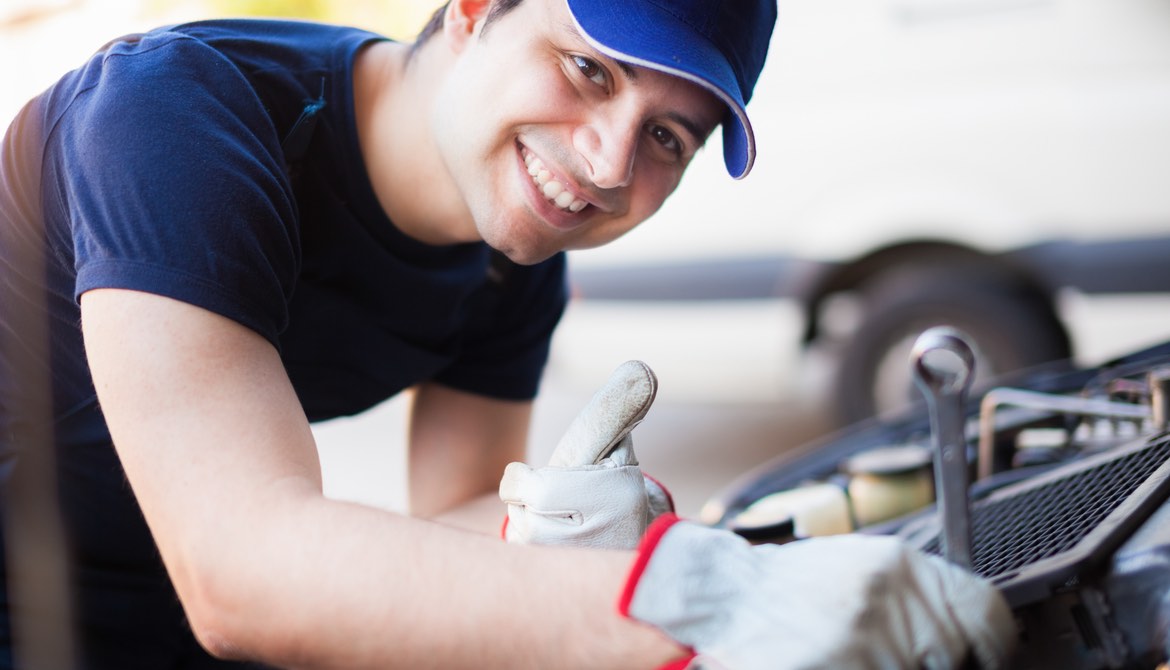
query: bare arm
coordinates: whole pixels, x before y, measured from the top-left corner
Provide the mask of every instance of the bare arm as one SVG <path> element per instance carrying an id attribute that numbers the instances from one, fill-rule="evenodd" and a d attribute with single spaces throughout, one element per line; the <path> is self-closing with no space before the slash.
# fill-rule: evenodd
<path id="1" fill-rule="evenodd" d="M 508 462 L 524 460 L 532 406 L 531 402 L 504 401 L 459 391 L 435 384 L 420 386 L 415 394 L 411 413 L 409 464 L 411 513 L 481 532 L 497 534 L 506 511 L 497 494 L 500 478 Z"/>
<path id="2" fill-rule="evenodd" d="M 214 654 L 298 667 L 654 667 L 680 651 L 656 631 L 616 616 L 613 605 L 632 556 L 628 554 L 506 545 L 494 539 L 323 497 L 313 437 L 275 350 L 261 337 L 232 321 L 173 300 L 131 291 L 97 290 L 82 297 L 85 342 L 99 396 L 124 467 L 197 635 Z"/>

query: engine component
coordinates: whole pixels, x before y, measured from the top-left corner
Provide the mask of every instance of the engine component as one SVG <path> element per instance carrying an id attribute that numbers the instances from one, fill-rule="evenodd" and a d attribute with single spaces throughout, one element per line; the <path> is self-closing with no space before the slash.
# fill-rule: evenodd
<path id="1" fill-rule="evenodd" d="M 932 487 L 922 487 L 940 446 L 955 445 L 978 473 L 961 498 L 969 515 L 971 569 L 993 581 L 1010 602 L 1020 631 L 1020 642 L 1011 669 L 1146 670 L 1170 668 L 1170 343 L 1166 343 L 1095 368 L 1045 367 L 972 393 L 970 407 L 963 408 L 953 394 L 934 397 L 936 407 L 953 413 L 948 419 L 917 408 L 895 417 L 869 421 L 780 457 L 744 475 L 703 508 L 703 520 L 737 530 L 738 515 L 764 499 L 781 500 L 792 491 L 843 491 L 857 532 L 899 535 L 925 551 L 947 555 L 950 539 L 945 476 Z M 790 523 L 757 528 L 753 541 L 789 541 L 800 538 Z M 961 378 L 963 368 L 954 364 L 937 372 Z M 935 338 L 933 347 L 947 349 Z M 937 499 L 926 490 L 937 488 Z"/>

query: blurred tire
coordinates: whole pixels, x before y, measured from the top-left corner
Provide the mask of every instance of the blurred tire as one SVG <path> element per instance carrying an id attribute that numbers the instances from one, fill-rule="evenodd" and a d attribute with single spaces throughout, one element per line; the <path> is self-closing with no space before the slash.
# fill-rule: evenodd
<path id="1" fill-rule="evenodd" d="M 922 399 L 910 376 L 909 352 L 915 339 L 923 330 L 936 325 L 951 325 L 969 336 L 977 354 L 976 385 L 993 376 L 1072 355 L 1068 336 L 1047 299 L 1029 287 L 984 272 L 969 273 L 933 269 L 888 273 L 868 282 L 860 291 L 861 313 L 855 331 L 839 346 L 830 399 L 838 425 L 847 425 L 877 414 L 897 410 Z"/>

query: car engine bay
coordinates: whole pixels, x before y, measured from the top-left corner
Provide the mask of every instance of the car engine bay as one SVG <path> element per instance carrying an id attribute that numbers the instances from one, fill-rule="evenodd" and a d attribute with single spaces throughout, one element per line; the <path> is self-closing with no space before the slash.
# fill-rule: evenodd
<path id="1" fill-rule="evenodd" d="M 710 525 L 729 528 L 754 542 L 784 543 L 814 536 L 850 532 L 898 535 L 922 551 L 939 554 L 994 582 L 1012 607 L 1020 637 L 1010 668 L 1112 669 L 1164 667 L 1170 655 L 1170 414 L 1170 342 L 1090 369 L 1057 362 L 995 381 L 994 385 L 972 392 L 969 387 L 977 357 L 959 331 L 939 326 L 921 334 L 909 362 L 927 402 L 896 416 L 871 419 L 779 456 L 743 475 L 705 505 L 700 518 Z"/>

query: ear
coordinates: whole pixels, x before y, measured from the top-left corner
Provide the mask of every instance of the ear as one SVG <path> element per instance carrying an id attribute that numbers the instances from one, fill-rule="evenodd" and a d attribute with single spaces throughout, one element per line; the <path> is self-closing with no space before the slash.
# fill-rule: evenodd
<path id="1" fill-rule="evenodd" d="M 491 0 L 449 0 L 444 13 L 443 32 L 446 39 L 456 50 L 462 50 L 475 33 L 477 27 L 487 15 Z"/>

